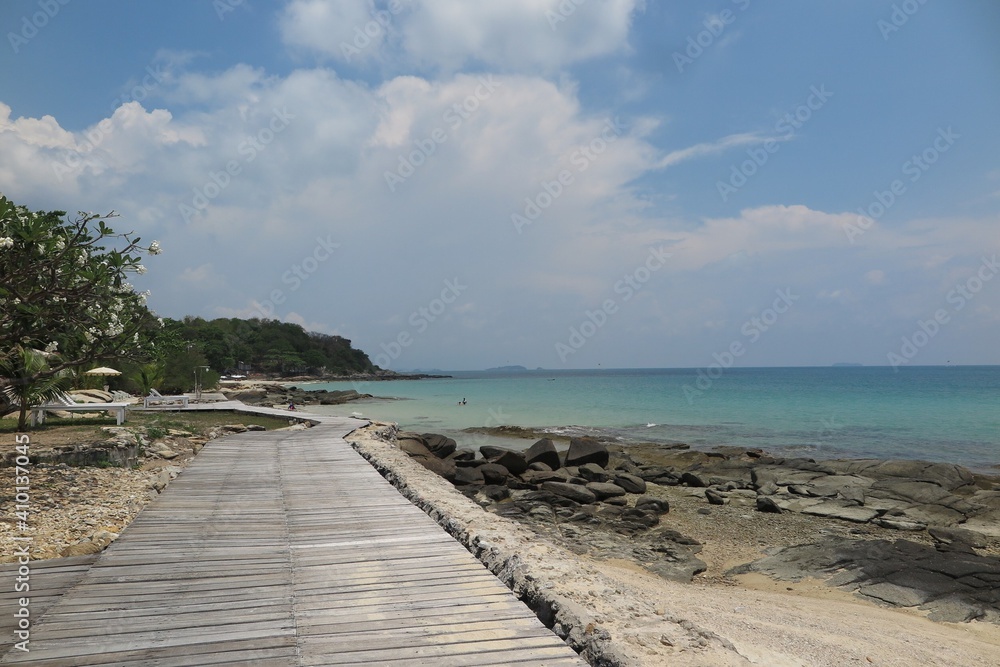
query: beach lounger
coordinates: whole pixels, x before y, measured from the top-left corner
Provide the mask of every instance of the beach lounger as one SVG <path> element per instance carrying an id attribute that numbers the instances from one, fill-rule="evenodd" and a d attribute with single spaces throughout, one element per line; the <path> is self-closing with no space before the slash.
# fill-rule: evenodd
<path id="1" fill-rule="evenodd" d="M 108 412 L 114 414 L 117 425 L 121 425 L 126 419 L 126 409 L 129 404 L 124 402 L 104 403 L 77 403 L 67 394 L 63 393 L 52 402 L 42 405 L 32 407 L 30 411 L 30 425 L 44 424 L 46 412 L 51 411 L 82 412 Z"/>
<path id="2" fill-rule="evenodd" d="M 188 396 L 184 395 L 169 395 L 165 396 L 160 394 L 157 390 L 151 389 L 149 396 L 144 397 L 144 408 L 148 408 L 151 404 L 158 403 L 181 403 L 183 407 L 187 408 L 189 400 Z"/>

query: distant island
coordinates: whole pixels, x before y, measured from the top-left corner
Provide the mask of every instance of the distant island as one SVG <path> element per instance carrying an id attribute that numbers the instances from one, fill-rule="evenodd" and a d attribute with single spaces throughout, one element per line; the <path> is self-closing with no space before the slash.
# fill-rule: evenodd
<path id="1" fill-rule="evenodd" d="M 838 362 L 831 365 L 834 367 L 861 367 L 864 365 L 860 363 L 846 362 Z"/>
<path id="2" fill-rule="evenodd" d="M 509 372 L 526 371 L 527 369 L 526 367 L 519 365 L 509 365 L 505 366 L 490 368 L 486 369 L 486 372 Z"/>

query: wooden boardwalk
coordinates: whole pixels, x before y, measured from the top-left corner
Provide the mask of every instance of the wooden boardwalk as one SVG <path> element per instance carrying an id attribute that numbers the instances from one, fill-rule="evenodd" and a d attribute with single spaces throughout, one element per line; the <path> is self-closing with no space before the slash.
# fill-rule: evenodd
<path id="1" fill-rule="evenodd" d="M 213 441 L 80 577 L 43 615 L 34 608 L 29 653 L 10 649 L 0 663 L 44 666 L 129 665 L 148 667 L 330 665 L 472 667 L 495 665 L 583 666 L 587 665 L 553 634 L 480 563 L 420 510 L 408 502 L 342 439 L 359 421 L 317 416 L 320 425 L 304 431 L 248 433 Z"/>

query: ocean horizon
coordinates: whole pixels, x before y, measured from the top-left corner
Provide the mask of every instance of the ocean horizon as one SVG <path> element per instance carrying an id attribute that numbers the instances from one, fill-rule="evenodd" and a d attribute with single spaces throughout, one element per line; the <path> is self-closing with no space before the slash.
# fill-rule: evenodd
<path id="1" fill-rule="evenodd" d="M 668 444 L 685 443 L 698 450 L 729 446 L 763 449 L 778 455 L 817 458 L 902 458 L 954 463 L 976 470 L 996 472 L 1000 459 L 1000 366 L 940 366 L 906 367 L 838 365 L 830 367 L 619 369 L 560 370 L 503 368 L 484 371 L 432 371 L 452 377 L 418 380 L 312 383 L 299 385 L 304 389 L 355 390 L 377 397 L 338 406 L 316 406 L 309 409 L 330 414 L 360 413 L 368 418 L 398 423 L 403 430 L 445 433 L 466 447 L 497 443 L 527 446 L 531 441 L 505 439 L 494 430 L 499 426 L 515 426 L 561 436 L 589 435 L 625 445 L 643 442 Z"/>

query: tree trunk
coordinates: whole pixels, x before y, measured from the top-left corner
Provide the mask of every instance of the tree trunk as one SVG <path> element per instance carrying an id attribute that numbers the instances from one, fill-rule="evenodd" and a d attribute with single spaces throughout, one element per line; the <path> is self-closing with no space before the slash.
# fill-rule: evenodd
<path id="1" fill-rule="evenodd" d="M 21 401 L 18 423 L 18 432 L 27 432 L 27 410 L 28 410 L 25 399 Z"/>

